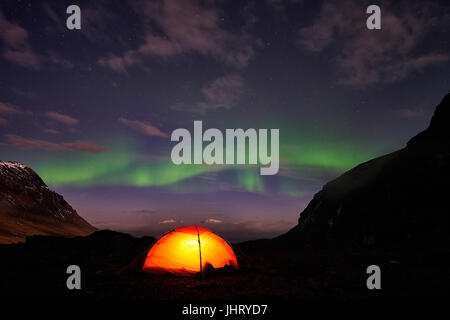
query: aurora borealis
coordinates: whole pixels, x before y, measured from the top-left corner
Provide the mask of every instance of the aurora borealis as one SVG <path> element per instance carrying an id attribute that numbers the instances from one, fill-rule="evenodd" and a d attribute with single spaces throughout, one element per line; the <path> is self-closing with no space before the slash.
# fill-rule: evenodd
<path id="1" fill-rule="evenodd" d="M 323 184 L 360 163 L 403 147 L 411 137 L 427 126 L 435 105 L 449 88 L 449 30 L 444 27 L 450 13 L 444 1 L 422 2 L 385 1 L 381 3 L 385 23 L 379 32 L 365 29 L 365 2 L 345 1 L 338 5 L 329 1 L 186 1 L 176 0 L 142 1 L 78 1 L 82 14 L 82 30 L 68 30 L 65 26 L 65 2 L 4 0 L 0 5 L 0 160 L 19 161 L 33 168 L 51 188 L 61 193 L 78 212 L 96 227 L 113 229 L 139 235 L 153 235 L 178 226 L 193 224 L 208 225 L 233 241 L 278 235 L 294 226 L 300 212 Z M 174 165 L 171 161 L 171 132 L 177 128 L 191 129 L 194 120 L 202 120 L 206 128 L 278 128 L 280 132 L 280 172 L 274 176 L 261 176 L 257 165 Z M 335 12 L 334 16 L 324 19 L 326 12 Z M 432 33 L 433 37 L 425 41 L 424 36 Z"/>

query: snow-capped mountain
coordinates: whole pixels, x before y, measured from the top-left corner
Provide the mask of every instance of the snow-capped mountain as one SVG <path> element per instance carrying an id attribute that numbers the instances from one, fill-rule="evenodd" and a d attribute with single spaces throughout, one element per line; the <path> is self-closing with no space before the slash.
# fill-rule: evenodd
<path id="1" fill-rule="evenodd" d="M 0 243 L 6 243 L 23 241 L 28 236 L 37 234 L 46 235 L 56 235 L 67 236 L 86 235 L 96 230 L 95 228 L 78 215 L 76 211 L 66 202 L 62 196 L 51 190 L 47 186 L 39 176 L 30 168 L 22 164 L 14 162 L 6 162 L 0 161 Z"/>

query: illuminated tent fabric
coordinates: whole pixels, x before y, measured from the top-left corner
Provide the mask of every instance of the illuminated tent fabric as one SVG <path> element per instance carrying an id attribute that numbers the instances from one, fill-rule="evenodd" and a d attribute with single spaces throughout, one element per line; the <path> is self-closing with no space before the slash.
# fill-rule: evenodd
<path id="1" fill-rule="evenodd" d="M 203 271 L 207 267 L 221 268 L 228 266 L 237 269 L 238 265 L 236 257 L 230 245 L 222 238 L 208 229 L 195 226 L 189 226 L 175 229 L 165 234 L 152 246 L 148 253 L 143 266 L 143 270 L 150 273 L 159 274 L 192 275 Z"/>

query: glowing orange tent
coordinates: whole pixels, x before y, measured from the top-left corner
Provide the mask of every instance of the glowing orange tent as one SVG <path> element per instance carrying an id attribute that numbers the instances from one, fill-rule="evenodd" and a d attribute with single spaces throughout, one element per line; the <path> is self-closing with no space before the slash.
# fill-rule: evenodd
<path id="1" fill-rule="evenodd" d="M 175 229 L 165 234 L 157 241 L 154 244 L 148 253 L 143 266 L 143 271 L 151 273 L 158 274 L 193 275 L 197 273 L 203 274 L 203 270 L 207 267 L 221 268 L 227 266 L 237 269 L 238 265 L 236 257 L 230 245 L 222 238 L 210 230 L 196 226 L 190 226 Z"/>

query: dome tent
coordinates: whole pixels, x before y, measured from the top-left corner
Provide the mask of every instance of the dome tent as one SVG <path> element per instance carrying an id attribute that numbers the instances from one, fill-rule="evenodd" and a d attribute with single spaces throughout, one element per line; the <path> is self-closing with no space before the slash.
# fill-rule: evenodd
<path id="1" fill-rule="evenodd" d="M 236 257 L 232 248 L 225 240 L 210 230 L 196 226 L 188 226 L 175 229 L 163 235 L 153 244 L 148 253 L 143 266 L 143 271 L 155 274 L 171 274 L 183 276 L 194 275 L 198 273 L 203 274 L 204 268 L 215 268 L 230 267 L 238 270 L 238 265 Z"/>

